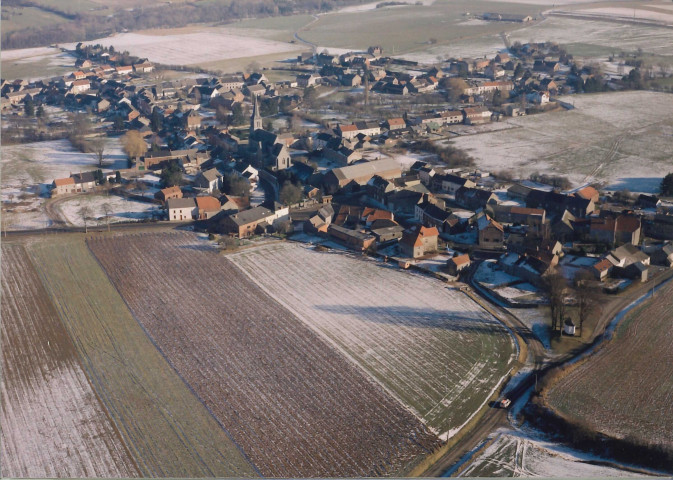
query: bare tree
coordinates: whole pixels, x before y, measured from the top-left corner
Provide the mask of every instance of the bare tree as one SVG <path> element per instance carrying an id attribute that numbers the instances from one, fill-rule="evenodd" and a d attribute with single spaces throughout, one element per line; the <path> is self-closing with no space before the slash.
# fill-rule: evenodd
<path id="1" fill-rule="evenodd" d="M 141 192 L 141 195 L 144 197 L 147 190 L 147 185 L 142 181 L 138 179 L 134 182 L 135 189 Z"/>
<path id="2" fill-rule="evenodd" d="M 103 211 L 107 226 L 108 233 L 110 230 L 110 215 L 112 211 L 111 205 L 108 203 L 102 203 L 101 207 Z"/>
<path id="3" fill-rule="evenodd" d="M 555 271 L 545 275 L 543 278 L 543 289 L 549 301 L 551 312 L 551 328 L 554 332 L 557 328 L 562 329 L 562 320 L 567 308 L 564 302 L 564 291 L 567 286 L 565 278 Z"/>
<path id="4" fill-rule="evenodd" d="M 85 229 L 85 233 L 88 233 L 88 221 L 91 216 L 91 208 L 85 205 L 80 208 L 78 212 L 82 219 L 84 223 Z"/>
<path id="5" fill-rule="evenodd" d="M 598 297 L 598 293 L 596 289 L 591 287 L 590 282 L 594 279 L 588 271 L 584 270 L 579 272 L 575 280 L 577 288 L 576 292 L 577 298 L 577 309 L 580 333 L 580 337 L 582 337 L 583 323 L 593 315 L 599 314 L 601 307 Z"/>
<path id="6" fill-rule="evenodd" d="M 88 142 L 90 150 L 94 158 L 97 162 L 99 167 L 103 167 L 103 161 L 106 157 L 106 142 L 104 137 L 96 137 Z"/>

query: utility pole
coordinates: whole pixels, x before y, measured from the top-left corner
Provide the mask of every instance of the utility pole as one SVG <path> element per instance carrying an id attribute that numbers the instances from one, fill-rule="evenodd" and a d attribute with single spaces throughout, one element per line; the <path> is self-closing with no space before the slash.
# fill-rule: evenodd
<path id="1" fill-rule="evenodd" d="M 369 96 L 369 82 L 368 67 L 366 63 L 364 65 L 364 96 L 365 110 L 365 114 L 368 114 Z"/>

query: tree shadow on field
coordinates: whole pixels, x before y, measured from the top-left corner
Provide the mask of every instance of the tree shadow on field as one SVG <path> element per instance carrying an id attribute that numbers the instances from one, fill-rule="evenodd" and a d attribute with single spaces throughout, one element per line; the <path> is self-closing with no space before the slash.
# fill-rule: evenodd
<path id="1" fill-rule="evenodd" d="M 217 252 L 217 248 L 213 245 L 207 244 L 190 244 L 188 245 L 180 245 L 176 248 L 182 249 L 186 249 L 198 251 L 209 252 Z"/>
<path id="2" fill-rule="evenodd" d="M 477 317 L 471 317 L 460 311 L 442 310 L 430 308 L 421 308 L 401 306 L 380 307 L 372 306 L 338 305 L 316 305 L 317 309 L 332 313 L 343 315 L 355 315 L 361 319 L 370 322 L 418 328 L 442 329 L 459 332 L 470 333 L 492 334 L 502 335 L 505 331 L 504 327 L 494 321 L 487 323 Z"/>

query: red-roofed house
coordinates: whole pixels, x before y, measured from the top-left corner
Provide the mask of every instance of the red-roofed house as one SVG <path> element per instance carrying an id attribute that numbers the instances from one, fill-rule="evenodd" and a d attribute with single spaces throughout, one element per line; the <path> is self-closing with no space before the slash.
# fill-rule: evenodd
<path id="1" fill-rule="evenodd" d="M 576 195 L 587 200 L 592 200 L 596 204 L 599 200 L 599 192 L 595 188 L 591 186 L 587 186 L 577 191 Z"/>
<path id="2" fill-rule="evenodd" d="M 613 267 L 613 265 L 606 257 L 600 261 L 592 266 L 590 270 L 591 272 L 597 279 L 602 281 L 606 279 Z"/>
<path id="3" fill-rule="evenodd" d="M 200 196 L 195 198 L 198 211 L 198 220 L 208 219 L 219 213 L 221 209 L 221 205 L 219 200 L 211 196 Z"/>
<path id="4" fill-rule="evenodd" d="M 416 226 L 404 231 L 400 244 L 403 253 L 408 256 L 414 258 L 419 258 L 429 253 L 436 252 L 438 247 L 438 239 L 439 233 L 436 227 L 430 227 Z"/>
<path id="5" fill-rule="evenodd" d="M 453 257 L 447 261 L 447 269 L 450 275 L 458 275 L 459 272 L 466 268 L 470 266 L 470 259 L 468 254 L 464 254 Z"/>
<path id="6" fill-rule="evenodd" d="M 51 196 L 75 192 L 76 185 L 74 180 L 71 176 L 67 178 L 54 179 L 53 184 L 52 183 L 53 189 L 51 193 L 53 195 Z"/>

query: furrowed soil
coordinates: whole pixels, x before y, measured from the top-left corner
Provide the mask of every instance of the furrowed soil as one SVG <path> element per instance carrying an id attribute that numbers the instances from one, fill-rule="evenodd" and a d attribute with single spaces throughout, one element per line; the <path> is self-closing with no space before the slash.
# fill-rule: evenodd
<path id="1" fill-rule="evenodd" d="M 621 438 L 629 436 L 645 443 L 661 444 L 669 448 L 673 446 L 673 282 L 669 282 L 655 294 L 655 298 L 634 309 L 619 325 L 614 339 L 586 363 L 572 371 L 553 386 L 546 396 L 547 403 L 564 416 L 585 422 L 594 429 L 611 436 Z"/>
<path id="2" fill-rule="evenodd" d="M 512 340 L 505 327 L 466 295 L 433 278 L 402 271 L 396 266 L 344 253 L 317 252 L 308 247 L 293 243 L 277 243 L 227 256 L 256 282 L 318 334 L 329 340 L 415 412 L 428 425 L 444 437 L 451 437 L 473 416 L 490 397 L 512 365 L 514 349 Z"/>
<path id="3" fill-rule="evenodd" d="M 133 316 L 88 249 L 81 235 L 51 237 L 29 245 L 28 250 L 35 266 L 39 266 L 39 275 L 78 352 L 87 375 L 137 464 L 143 477 L 254 477 L 256 472 L 233 441 L 157 350 Z M 113 261 L 120 266 L 125 265 L 126 259 L 119 257 Z"/>
<path id="4" fill-rule="evenodd" d="M 89 246 L 139 321 L 165 356 L 235 439 L 264 476 L 287 477 L 373 476 L 390 475 L 402 471 L 409 462 L 435 449 L 441 442 L 414 415 L 255 284 L 235 266 L 213 248 L 191 234 L 149 234 L 118 237 L 100 237 L 89 240 Z"/>
<path id="5" fill-rule="evenodd" d="M 114 426 L 90 385 L 79 361 L 76 350 L 22 245 L 6 244 L 2 245 L 2 289 L 0 310 L 2 317 L 2 380 L 0 392 L 2 477 L 136 477 L 140 474 Z"/>

